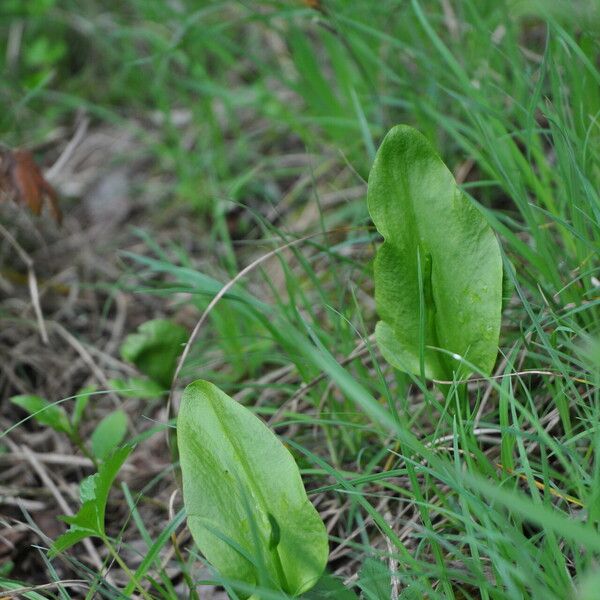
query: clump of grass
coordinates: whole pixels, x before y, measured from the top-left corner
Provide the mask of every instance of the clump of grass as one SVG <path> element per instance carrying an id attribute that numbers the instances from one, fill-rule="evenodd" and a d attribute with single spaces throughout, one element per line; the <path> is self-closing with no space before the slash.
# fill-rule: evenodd
<path id="1" fill-rule="evenodd" d="M 104 282 L 110 293 L 146 303 L 149 318 L 166 309 L 190 326 L 223 285 L 248 265 L 255 264 L 210 312 L 182 372 L 182 379 L 208 378 L 261 415 L 291 447 L 330 534 L 330 571 L 357 592 L 369 590 L 365 572 L 386 572 L 386 593 L 404 598 L 573 598 L 598 563 L 600 404 L 597 342 L 599 338 L 600 74 L 597 12 L 582 3 L 566 13 L 552 2 L 529 3 L 523 12 L 512 11 L 512 2 L 323 1 L 321 11 L 299 3 L 264 2 L 257 6 L 216 2 L 172 4 L 155 0 L 126 6 L 49 2 L 44 14 L 2 14 L 0 27 L 6 42 L 21 22 L 25 51 L 39 38 L 52 47 L 67 38 L 81 40 L 47 62 L 48 75 L 32 82 L 32 67 L 20 53 L 3 92 L 10 106 L 0 125 L 10 145 L 38 143 L 82 106 L 99 123 L 127 124 L 132 116 L 158 123 L 157 135 L 141 135 L 148 194 L 156 176 L 169 191 L 139 237 L 128 239 L 118 279 Z M 375 321 L 370 263 L 377 239 L 367 217 L 365 179 L 383 132 L 400 121 L 424 131 L 453 170 L 464 190 L 485 207 L 487 218 L 501 240 L 515 291 L 504 318 L 500 357 L 493 377 L 468 382 L 469 410 L 454 410 L 460 394 L 452 384 L 444 397 L 426 381 L 394 371 L 381 358 L 371 336 Z M 162 599 L 191 594 L 201 585 L 225 585 L 233 598 L 235 586 L 204 570 L 169 495 L 177 489 L 163 436 L 143 416 L 166 422 L 162 401 L 151 405 L 118 396 L 140 436 L 134 459 L 148 451 L 160 457 L 159 470 L 146 461 L 139 479 L 126 475 L 107 526 L 114 548 L 148 594 Z M 122 570 L 102 568 L 72 553 L 50 563 L 39 554 L 37 579 L 15 570 L 21 582 L 41 583 L 76 577 L 104 596 L 115 597 L 130 583 Z M 183 222 L 176 237 L 165 235 L 172 214 Z M 24 388 L 36 387 L 27 371 L 15 376 Z M 203 223 L 200 235 L 183 234 L 192 220 Z M 79 48 L 88 59 L 76 67 L 69 66 Z M 69 470 L 67 480 L 75 486 L 84 474 Z M 14 518 L 35 528 L 36 515 Z M 256 260 L 276 248 L 287 246 L 267 260 Z M 14 395 L 14 384 L 6 384 L 2 394 Z M 8 411 L 6 429 L 18 417 Z"/>

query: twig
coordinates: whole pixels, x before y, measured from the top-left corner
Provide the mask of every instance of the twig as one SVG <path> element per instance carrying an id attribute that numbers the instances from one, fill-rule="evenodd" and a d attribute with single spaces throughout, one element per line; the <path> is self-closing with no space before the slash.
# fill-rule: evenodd
<path id="1" fill-rule="evenodd" d="M 460 25 L 453 8 L 449 0 L 441 0 L 442 7 L 444 16 L 444 22 L 452 39 L 456 41 L 460 38 Z"/>
<path id="2" fill-rule="evenodd" d="M 71 157 L 76 148 L 86 134 L 89 124 L 89 118 L 83 117 L 77 128 L 73 137 L 68 143 L 61 154 L 52 166 L 46 171 L 45 176 L 48 181 L 55 179 L 58 174 Z"/>
<path id="3" fill-rule="evenodd" d="M 388 536 L 385 536 L 385 540 L 389 556 L 389 568 L 391 580 L 391 600 L 398 600 L 399 596 L 399 591 L 400 581 L 397 572 L 398 566 L 398 562 L 395 557 L 396 555 L 391 541 Z M 390 513 L 388 512 L 383 516 L 390 528 L 393 529 L 393 521 Z"/>
<path id="4" fill-rule="evenodd" d="M 68 465 L 76 467 L 87 467 L 92 468 L 93 464 L 91 460 L 87 458 L 79 456 L 48 452 L 38 455 L 37 458 L 41 463 L 51 464 Z M 7 463 L 19 463 L 25 460 L 29 460 L 28 455 L 23 452 L 17 451 L 0 455 L 0 464 Z"/>
<path id="5" fill-rule="evenodd" d="M 474 428 L 478 427 L 480 420 L 482 417 L 486 406 L 491 396 L 492 390 L 494 389 L 492 385 L 489 385 L 485 391 L 476 415 L 474 421 Z M 494 377 L 502 376 L 502 372 L 505 371 L 506 367 L 508 363 L 508 357 L 504 356 L 501 361 L 496 370 Z"/>
<path id="6" fill-rule="evenodd" d="M 20 497 L 7 495 L 3 495 L 0 489 L 0 505 L 19 507 L 23 507 L 30 512 L 35 512 L 47 509 L 46 503 L 40 501 L 24 499 Z"/>
<path id="7" fill-rule="evenodd" d="M 529 375 L 539 375 L 552 376 L 565 379 L 566 378 L 562 373 L 546 370 L 533 369 L 529 370 L 516 371 L 512 373 L 507 373 L 486 377 L 479 377 L 467 379 L 463 379 L 454 381 L 450 380 L 442 380 L 432 379 L 433 383 L 447 385 L 469 383 L 478 383 L 507 378 L 508 377 L 519 377 Z M 585 384 L 592 385 L 592 382 L 582 378 L 572 377 L 571 379 L 576 382 Z"/>
<path id="8" fill-rule="evenodd" d="M 47 589 L 51 589 L 59 586 L 68 587 L 78 587 L 87 588 L 89 583 L 84 580 L 74 580 L 65 580 L 52 582 L 29 587 L 22 587 L 10 590 L 5 590 L 1 591 L 0 600 L 7 600 L 11 598 L 17 598 L 29 592 L 34 592 Z"/>
<path id="9" fill-rule="evenodd" d="M 5 63 L 8 70 L 14 69 L 17 64 L 22 44 L 23 33 L 25 28 L 25 19 L 15 19 L 10 26 L 7 45 Z"/>
<path id="10" fill-rule="evenodd" d="M 184 566 L 186 562 L 181 552 L 179 545 L 179 540 L 174 530 L 171 535 L 171 539 L 174 552 L 178 560 L 182 566 L 182 575 L 189 589 L 189 600 L 199 600 L 199 597 L 196 591 L 196 585 Z M 170 521 L 174 521 L 175 515 L 174 504 L 177 494 L 181 492 L 176 488 L 171 495 L 169 501 L 169 517 Z"/>
<path id="11" fill-rule="evenodd" d="M 39 300 L 39 294 L 37 282 L 34 269 L 34 264 L 33 260 L 4 226 L 0 225 L 0 232 L 15 250 L 27 268 L 28 276 L 27 276 L 30 295 L 35 315 L 37 320 L 41 338 L 44 344 L 48 345 L 49 340 Z"/>
<path id="12" fill-rule="evenodd" d="M 111 398 L 116 408 L 121 408 L 121 403 L 117 394 L 112 391 L 108 379 L 104 373 L 99 367 L 83 344 L 59 323 L 50 321 L 50 324 L 64 340 L 71 345 L 94 374 L 100 383 L 106 390 L 108 394 Z"/>

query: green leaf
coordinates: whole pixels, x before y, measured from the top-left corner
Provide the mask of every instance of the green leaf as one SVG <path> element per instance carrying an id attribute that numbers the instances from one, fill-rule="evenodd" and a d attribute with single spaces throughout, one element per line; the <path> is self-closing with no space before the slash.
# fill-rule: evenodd
<path id="1" fill-rule="evenodd" d="M 122 442 L 127 432 L 127 416 L 122 410 L 118 410 L 111 413 L 102 419 L 95 429 L 91 437 L 92 453 L 100 460 L 104 460 L 111 450 Z"/>
<path id="2" fill-rule="evenodd" d="M 101 537 L 105 536 L 104 523 L 106 506 L 110 489 L 119 471 L 134 447 L 127 445 L 111 454 L 101 466 L 96 474 L 85 479 L 80 486 L 80 494 L 82 505 L 75 516 L 63 516 L 62 520 L 70 525 L 69 530 L 56 539 L 49 551 L 49 557 L 52 558 L 87 537 Z"/>
<path id="3" fill-rule="evenodd" d="M 99 536 L 98 532 L 93 529 L 83 528 L 71 526 L 71 529 L 57 538 L 54 542 L 49 552 L 49 557 L 52 558 L 68 549 L 77 543 L 89 537 L 97 537 Z"/>
<path id="4" fill-rule="evenodd" d="M 56 41 L 44 36 L 40 36 L 35 39 L 28 46 L 25 56 L 25 62 L 30 67 L 49 67 L 55 65 L 63 58 L 67 51 L 67 47 L 63 40 Z"/>
<path id="5" fill-rule="evenodd" d="M 140 378 L 130 378 L 128 379 L 112 379 L 108 382 L 111 389 L 123 397 L 129 398 L 150 399 L 160 398 L 165 392 L 165 388 L 152 379 Z"/>
<path id="6" fill-rule="evenodd" d="M 12 403 L 22 408 L 35 418 L 38 423 L 48 426 L 57 431 L 67 433 L 71 433 L 71 426 L 67 416 L 62 407 L 53 404 L 42 398 L 35 395 L 19 395 L 11 398 Z"/>
<path id="7" fill-rule="evenodd" d="M 596 570 L 585 574 L 581 579 L 576 596 L 576 600 L 597 600 L 598 596 L 598 591 L 600 587 L 600 569 L 596 568 Z"/>
<path id="8" fill-rule="evenodd" d="M 426 377 L 437 379 L 450 379 L 459 366 L 457 358 L 435 349 L 441 349 L 464 358 L 486 375 L 492 371 L 497 356 L 501 317 L 502 293 L 502 262 L 499 244 L 481 212 L 460 191 L 452 175 L 424 136 L 408 126 L 397 126 L 388 133 L 379 149 L 369 177 L 368 207 L 375 226 L 385 239 L 375 259 L 375 299 L 381 321 L 376 326 L 376 339 L 386 360 L 400 370 L 419 375 L 423 366 Z M 468 374 L 462 369 L 459 376 Z"/>
<path id="9" fill-rule="evenodd" d="M 313 589 L 302 596 L 302 600 L 358 600 L 358 598 L 352 590 L 346 588 L 339 579 L 328 574 L 324 574 L 319 580 Z"/>
<path id="10" fill-rule="evenodd" d="M 168 320 L 159 319 L 145 322 L 140 326 L 137 333 L 128 335 L 120 349 L 122 358 L 136 365 L 140 371 L 164 387 L 169 388 L 176 366 L 178 357 L 182 351 L 183 345 L 188 340 L 188 333 L 184 328 Z"/>
<path id="11" fill-rule="evenodd" d="M 83 388 L 78 391 L 73 410 L 71 421 L 73 429 L 77 431 L 81 422 L 82 418 L 91 396 L 93 394 L 97 391 L 97 386 L 91 385 Z"/>
<path id="12" fill-rule="evenodd" d="M 364 563 L 359 572 L 359 579 L 358 584 L 362 591 L 366 600 L 387 600 L 392 596 L 391 581 L 391 575 L 387 567 L 381 561 L 370 558 L 367 558 Z"/>
<path id="13" fill-rule="evenodd" d="M 308 499 L 296 464 L 290 453 L 260 419 L 209 382 L 197 381 L 186 388 L 178 417 L 177 435 L 182 473 L 184 501 L 188 517 L 188 524 L 196 543 L 207 559 L 224 577 L 297 595 L 311 588 L 322 574 L 328 557 L 328 544 L 326 530 L 317 512 Z"/>

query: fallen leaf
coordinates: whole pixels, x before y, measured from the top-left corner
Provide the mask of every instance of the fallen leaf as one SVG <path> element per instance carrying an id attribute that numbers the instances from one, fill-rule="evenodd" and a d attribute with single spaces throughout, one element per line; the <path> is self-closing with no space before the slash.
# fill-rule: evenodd
<path id="1" fill-rule="evenodd" d="M 304 4 L 308 7 L 321 12 L 325 12 L 321 0 L 304 0 Z"/>
<path id="2" fill-rule="evenodd" d="M 46 180 L 36 163 L 31 152 L 24 150 L 11 150 L 5 147 L 0 147 L 0 201 L 7 200 L 12 200 L 17 203 L 28 207 L 34 215 L 40 215 L 45 199 L 48 203 L 52 214 L 57 223 L 62 223 L 62 214 L 59 206 L 57 193 Z"/>

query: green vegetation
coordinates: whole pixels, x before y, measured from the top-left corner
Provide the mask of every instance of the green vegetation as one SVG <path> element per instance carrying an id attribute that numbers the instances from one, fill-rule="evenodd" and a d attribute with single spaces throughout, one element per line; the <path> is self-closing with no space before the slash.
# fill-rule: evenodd
<path id="1" fill-rule="evenodd" d="M 183 491 L 188 525 L 199 548 L 221 576 L 276 591 L 281 590 L 295 596 L 313 587 L 323 573 L 328 555 L 327 535 L 322 521 L 307 497 L 298 469 L 292 456 L 271 431 L 252 413 L 208 382 L 197 381 L 186 388 L 177 422 L 177 435 L 183 482 Z"/>
<path id="2" fill-rule="evenodd" d="M 374 223 L 385 241 L 378 253 L 374 266 L 375 289 L 378 311 L 383 320 L 376 326 L 376 339 L 385 358 L 396 368 L 414 374 L 440 379 L 462 378 L 472 370 L 463 364 L 473 364 L 485 375 L 490 375 L 497 358 L 502 304 L 502 259 L 497 239 L 482 215 L 463 195 L 457 187 L 451 174 L 423 136 L 411 128 L 398 126 L 388 133 L 379 150 L 370 174 L 368 188 L 369 210 Z"/>
<path id="3" fill-rule="evenodd" d="M 278 476 L 265 497 L 279 512 L 239 501 L 255 533 L 209 545 L 183 507 L 190 507 L 188 443 L 199 453 L 210 431 L 175 441 L 176 417 L 192 421 L 190 394 L 211 395 L 240 416 L 227 424 L 227 439 L 243 439 L 249 422 L 273 453 L 281 453 L 297 499 L 305 499 L 290 453 L 312 504 L 328 530 L 329 558 L 325 574 L 303 598 L 546 600 L 591 600 L 597 591 L 600 556 L 600 7 L 587 0 L 324 0 L 320 1 L 6 0 L 0 3 L 0 38 L 4 52 L 0 90 L 0 142 L 32 149 L 61 195 L 62 229 L 0 201 L 0 224 L 32 259 L 50 344 L 42 344 L 27 275 L 5 234 L 0 234 L 0 455 L 2 478 L 0 538 L 13 540 L 7 553 L 0 547 L 0 589 L 31 598 L 219 598 L 284 599 L 299 590 L 286 586 L 271 553 L 291 527 L 305 553 L 323 557 L 320 532 L 311 546 L 294 510 L 286 523 L 279 501 L 285 482 Z M 419 212 L 419 227 L 407 233 L 398 264 L 382 264 L 382 239 L 406 214 L 405 203 Z M 435 176 L 409 177 L 406 194 L 392 195 L 413 162 L 394 146 L 398 138 L 417 148 Z M 227 553 L 238 543 L 259 577 L 228 572 L 213 554 Z M 393 345 L 408 339 L 410 350 L 389 350 L 379 321 L 393 323 Z M 431 210 L 433 200 L 448 204 L 450 197 L 460 205 L 456 219 Z M 411 313 L 400 317 L 394 297 L 411 299 Z M 231 490 L 217 481 L 203 501 Z M 382 299 L 381 282 L 392 278 L 395 293 Z M 434 259 L 416 253 L 417 237 Z M 463 356 L 460 370 L 447 352 Z M 265 479 L 264 462 L 252 463 Z M 199 429 L 209 422 L 194 414 Z M 248 411 L 266 423 L 274 438 Z"/>

